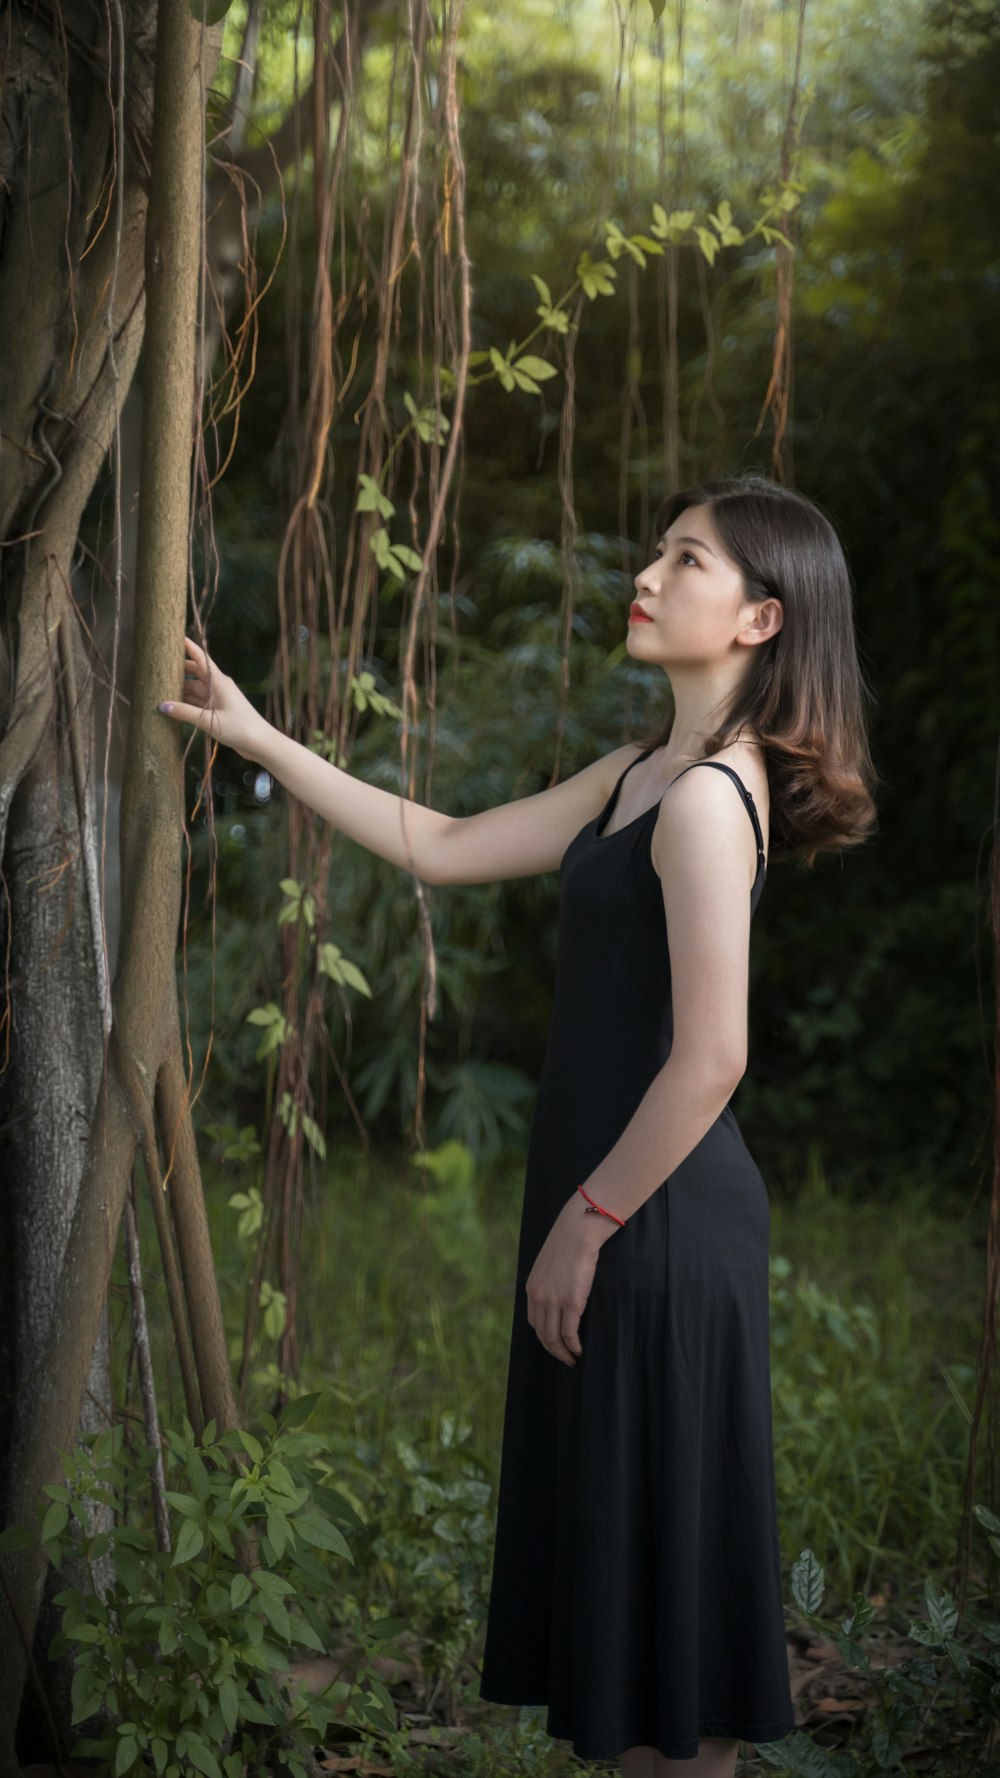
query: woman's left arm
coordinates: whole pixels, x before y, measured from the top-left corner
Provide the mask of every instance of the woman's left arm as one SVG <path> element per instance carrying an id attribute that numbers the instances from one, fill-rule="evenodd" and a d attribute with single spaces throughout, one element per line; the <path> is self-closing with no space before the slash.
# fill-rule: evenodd
<path id="1" fill-rule="evenodd" d="M 730 1099 L 746 1069 L 749 971 L 750 889 L 757 863 L 755 838 L 740 797 L 723 773 L 686 773 L 662 799 L 652 838 L 652 859 L 662 886 L 670 962 L 673 1035 L 671 1051 L 615 1145 L 588 1178 L 579 1181 L 593 1200 L 625 1221 L 633 1215 L 693 1150 Z M 619 1230 L 609 1217 L 589 1213 L 582 1194 L 576 1190 L 556 1219 L 526 1282 L 529 1320 L 548 1351 L 571 1366 L 582 1353 L 578 1329 L 595 1273 L 600 1247 Z"/>

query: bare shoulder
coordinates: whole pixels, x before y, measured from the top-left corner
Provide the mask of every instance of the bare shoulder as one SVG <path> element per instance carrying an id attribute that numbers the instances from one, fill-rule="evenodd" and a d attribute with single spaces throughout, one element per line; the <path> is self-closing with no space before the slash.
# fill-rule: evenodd
<path id="1" fill-rule="evenodd" d="M 687 851 L 698 842 L 709 810 L 716 844 L 729 854 L 734 846 L 745 852 L 751 884 L 757 869 L 756 837 L 746 815 L 746 807 L 727 774 L 713 770 L 683 770 L 668 788 L 661 802 L 651 841 L 651 860 L 661 880 L 665 875 L 670 855 L 675 848 Z M 712 755 L 712 760 L 733 770 L 752 799 L 760 823 L 766 855 L 769 850 L 769 790 L 765 758 L 760 747 L 735 742 Z"/>
<path id="2" fill-rule="evenodd" d="M 736 772 L 753 798 L 766 835 L 766 818 L 769 812 L 770 798 L 765 754 L 761 747 L 743 742 L 735 742 L 713 754 L 712 758 L 720 763 L 728 766 Z"/>

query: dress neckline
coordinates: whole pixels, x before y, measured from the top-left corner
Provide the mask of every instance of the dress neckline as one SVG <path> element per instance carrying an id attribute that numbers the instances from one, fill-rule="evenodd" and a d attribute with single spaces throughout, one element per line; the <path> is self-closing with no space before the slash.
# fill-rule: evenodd
<path id="1" fill-rule="evenodd" d="M 594 823 L 594 838 L 599 840 L 616 838 L 618 834 L 626 832 L 659 806 L 660 798 L 622 827 L 611 834 L 601 833 L 601 826 L 607 822 L 616 807 L 621 785 L 629 771 L 647 757 L 656 749 L 651 745 L 642 752 L 624 768 L 607 800 L 606 804 Z M 660 797 L 670 788 L 669 783 Z"/>
<path id="2" fill-rule="evenodd" d="M 667 784 L 660 798 L 623 826 L 610 834 L 601 831 L 602 824 L 607 822 L 615 808 L 622 783 L 627 773 L 655 750 L 655 746 L 650 746 L 638 755 L 621 773 L 603 809 L 593 824 L 593 837 L 596 843 L 611 840 L 626 833 L 659 809 L 662 798 L 672 786 L 691 766 L 686 766 Z M 752 894 L 759 880 L 768 873 L 762 850 L 758 842 L 758 867 L 750 892 Z M 745 797 L 753 804 L 752 796 L 733 767 L 723 767 L 737 781 Z M 753 816 L 755 829 L 757 825 L 756 813 L 754 809 Z M 702 764 L 700 760 L 691 764 Z"/>

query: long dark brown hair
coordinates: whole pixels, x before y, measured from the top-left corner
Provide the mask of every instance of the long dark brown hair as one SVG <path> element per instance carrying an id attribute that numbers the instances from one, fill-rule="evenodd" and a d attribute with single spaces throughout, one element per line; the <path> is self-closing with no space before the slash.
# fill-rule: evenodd
<path id="1" fill-rule="evenodd" d="M 747 731 L 764 752 L 770 789 L 770 856 L 812 867 L 818 854 L 863 843 L 878 826 L 872 792 L 878 780 L 869 751 L 865 708 L 876 702 L 862 675 L 853 620 L 853 585 L 844 549 L 833 523 L 812 500 L 762 476 L 748 475 L 709 481 L 670 495 L 656 516 L 657 538 L 689 507 L 705 507 L 728 555 L 741 568 L 747 599 L 779 598 L 783 608 L 783 626 L 770 640 L 749 650 L 751 662 L 719 725 L 707 739 L 702 757 L 709 757 Z M 643 746 L 660 746 L 670 739 L 674 714 L 645 740 Z"/>

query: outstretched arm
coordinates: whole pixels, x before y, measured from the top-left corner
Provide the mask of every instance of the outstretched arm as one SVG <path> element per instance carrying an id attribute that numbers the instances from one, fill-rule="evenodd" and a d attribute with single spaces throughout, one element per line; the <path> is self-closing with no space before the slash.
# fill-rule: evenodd
<path id="1" fill-rule="evenodd" d="M 273 727 L 196 643 L 185 637 L 184 681 L 186 701 L 160 705 L 166 715 L 192 724 L 263 767 L 291 793 L 333 825 L 377 855 L 431 884 L 483 883 L 556 870 L 569 841 L 601 811 L 620 772 L 639 750 L 631 743 L 595 761 L 570 778 L 537 794 L 466 817 L 453 817 L 365 782 L 327 761 Z"/>

